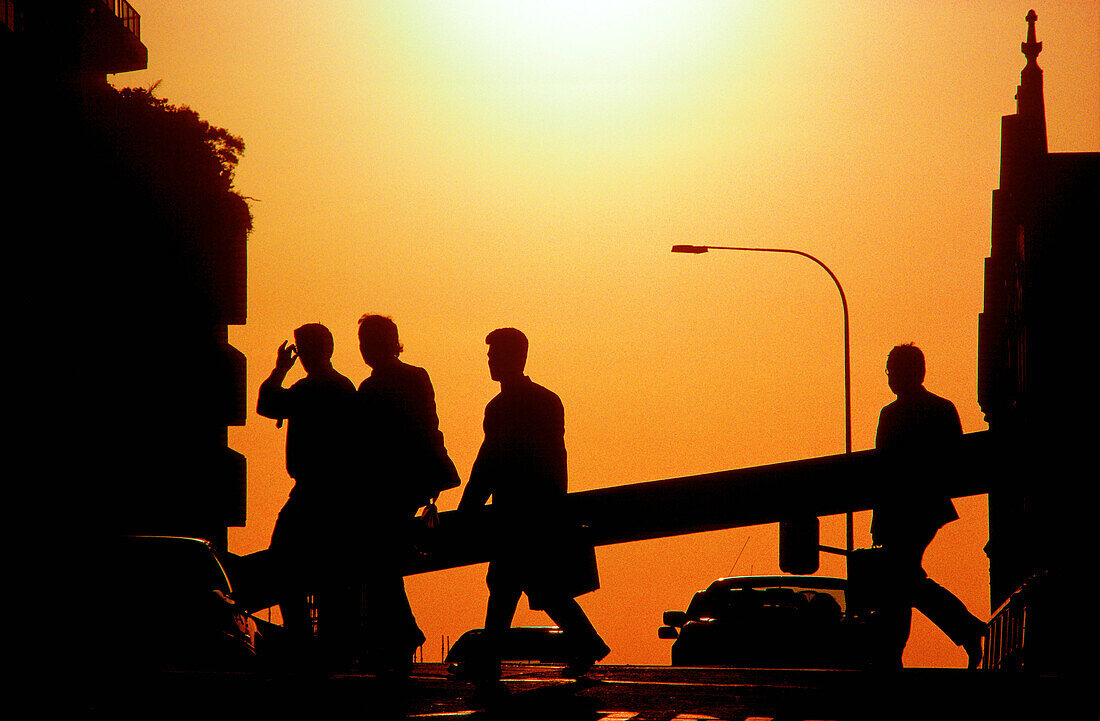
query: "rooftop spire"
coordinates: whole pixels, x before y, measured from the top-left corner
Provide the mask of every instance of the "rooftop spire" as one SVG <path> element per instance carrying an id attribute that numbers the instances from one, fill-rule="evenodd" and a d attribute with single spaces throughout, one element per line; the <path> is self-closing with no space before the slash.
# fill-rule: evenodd
<path id="1" fill-rule="evenodd" d="M 1031 9 L 1025 18 L 1028 24 L 1027 41 L 1021 44 L 1021 51 L 1027 59 L 1027 66 L 1036 66 L 1036 60 L 1038 55 L 1042 49 L 1042 43 L 1036 41 L 1036 34 L 1035 23 L 1038 17 L 1035 11 Z"/>
<path id="2" fill-rule="evenodd" d="M 1043 72 L 1035 60 L 1042 49 L 1042 43 L 1036 40 L 1036 12 L 1032 9 L 1025 18 L 1028 24 L 1027 39 L 1021 46 L 1021 51 L 1027 59 L 1016 93 L 1017 113 L 1012 123 L 1011 138 L 1002 141 L 1002 179 L 1007 174 L 1012 176 L 1034 166 L 1047 152 L 1047 143 L 1043 94 Z M 1005 157 L 1006 147 L 1011 157 Z M 1003 179 L 1001 187 L 1007 187 Z"/>

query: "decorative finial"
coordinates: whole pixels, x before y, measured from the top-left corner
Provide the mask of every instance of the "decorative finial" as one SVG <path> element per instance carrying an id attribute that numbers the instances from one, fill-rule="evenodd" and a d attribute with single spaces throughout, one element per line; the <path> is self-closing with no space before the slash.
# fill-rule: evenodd
<path id="1" fill-rule="evenodd" d="M 1025 18 L 1028 24 L 1027 41 L 1021 44 L 1021 50 L 1027 59 L 1029 65 L 1035 65 L 1037 56 L 1042 51 L 1042 43 L 1036 41 L 1036 36 L 1035 23 L 1038 17 L 1035 11 L 1031 9 Z"/>

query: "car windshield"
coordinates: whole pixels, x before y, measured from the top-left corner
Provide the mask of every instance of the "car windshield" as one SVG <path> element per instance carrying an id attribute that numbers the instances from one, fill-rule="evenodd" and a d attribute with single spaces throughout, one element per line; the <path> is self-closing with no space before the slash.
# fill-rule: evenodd
<path id="1" fill-rule="evenodd" d="M 188 539 L 140 537 L 130 539 L 124 544 L 123 563 L 131 583 L 144 591 L 160 594 L 177 592 L 199 593 L 217 590 L 227 594 L 232 591 L 223 568 L 216 557 L 203 542 Z"/>
<path id="2" fill-rule="evenodd" d="M 843 582 L 824 578 L 818 583 L 811 584 L 803 582 L 783 583 L 787 579 L 761 578 L 722 579 L 714 583 L 705 591 L 695 595 L 688 607 L 687 616 L 692 619 L 707 618 L 721 618 L 752 606 L 789 605 L 821 608 L 835 605 L 842 614 L 845 608 L 845 593 L 842 587 Z"/>

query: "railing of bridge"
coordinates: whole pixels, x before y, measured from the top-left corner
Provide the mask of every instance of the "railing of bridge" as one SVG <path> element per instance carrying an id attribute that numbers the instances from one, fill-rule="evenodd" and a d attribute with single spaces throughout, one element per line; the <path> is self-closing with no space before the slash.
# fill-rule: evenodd
<path id="1" fill-rule="evenodd" d="M 1005 670 L 1016 669 L 1020 666 L 1027 607 L 1023 604 L 1009 602 L 990 622 L 987 633 L 986 651 L 982 666 L 987 669 Z"/>
<path id="2" fill-rule="evenodd" d="M 1024 670 L 1044 661 L 1041 657 L 1047 650 L 1041 643 L 1037 646 L 1032 636 L 1037 622 L 1042 623 L 1043 576 L 1034 576 L 1010 596 L 994 614 L 988 625 L 985 655 L 983 661 L 983 668 L 995 670 Z"/>
<path id="3" fill-rule="evenodd" d="M 101 0 L 134 36 L 140 40 L 140 16 L 127 0 Z"/>

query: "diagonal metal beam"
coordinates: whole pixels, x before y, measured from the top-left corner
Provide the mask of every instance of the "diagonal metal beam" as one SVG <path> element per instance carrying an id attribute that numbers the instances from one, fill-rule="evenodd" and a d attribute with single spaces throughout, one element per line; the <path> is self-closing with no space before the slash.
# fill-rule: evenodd
<path id="1" fill-rule="evenodd" d="M 578 492 L 569 495 L 570 508 L 576 518 L 587 526 L 592 540 L 598 546 L 769 523 L 808 514 L 823 516 L 868 509 L 894 493 L 905 494 L 916 483 L 954 498 L 988 493 L 994 478 L 1005 477 L 995 469 L 1007 463 L 1006 454 L 987 431 L 967 434 L 952 453 L 924 457 L 904 467 L 873 450 Z M 428 553 L 407 569 L 410 574 L 479 563 L 490 560 L 495 544 L 508 542 L 499 538 L 496 512 L 491 505 L 472 511 L 440 513 L 440 524 L 424 542 Z"/>

